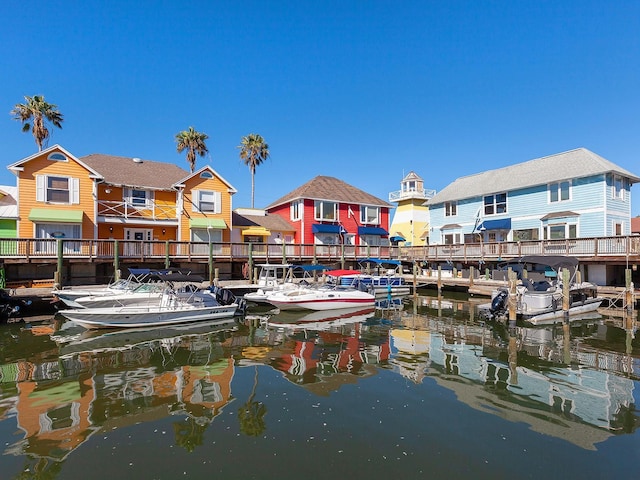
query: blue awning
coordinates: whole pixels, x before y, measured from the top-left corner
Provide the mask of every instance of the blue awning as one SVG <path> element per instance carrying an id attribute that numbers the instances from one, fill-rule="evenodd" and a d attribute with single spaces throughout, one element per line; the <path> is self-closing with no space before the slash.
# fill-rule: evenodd
<path id="1" fill-rule="evenodd" d="M 358 227 L 358 235 L 380 235 L 384 236 L 388 235 L 388 232 L 384 229 L 380 227 Z"/>
<path id="2" fill-rule="evenodd" d="M 346 233 L 343 227 L 339 225 L 325 224 L 312 224 L 312 233 L 333 233 L 337 234 Z"/>
<path id="3" fill-rule="evenodd" d="M 405 242 L 406 240 L 404 237 L 397 235 L 389 238 L 390 241 L 393 242 Z"/>
<path id="4" fill-rule="evenodd" d="M 504 219 L 486 220 L 482 222 L 476 227 L 475 231 L 490 230 L 511 230 L 511 218 L 506 218 Z"/>

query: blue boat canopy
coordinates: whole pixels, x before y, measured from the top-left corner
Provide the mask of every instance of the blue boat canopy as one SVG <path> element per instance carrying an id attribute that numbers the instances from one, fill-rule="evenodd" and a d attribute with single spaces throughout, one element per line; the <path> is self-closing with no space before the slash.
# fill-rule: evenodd
<path id="1" fill-rule="evenodd" d="M 315 265 L 297 265 L 293 268 L 296 269 L 300 269 L 306 272 L 321 271 L 327 270 L 330 268 L 329 267 L 317 264 L 313 264 Z"/>
<path id="2" fill-rule="evenodd" d="M 384 229 L 380 227 L 358 227 L 358 235 L 379 235 L 384 236 L 388 235 L 388 232 Z"/>
<path id="3" fill-rule="evenodd" d="M 312 224 L 312 233 L 334 233 L 339 234 L 346 233 L 346 231 L 341 225 L 323 224 Z"/>
<path id="4" fill-rule="evenodd" d="M 364 265 L 368 263 L 378 265 L 401 265 L 401 264 L 400 260 L 390 259 L 370 258 L 367 258 L 358 260 L 358 264 Z"/>
<path id="5" fill-rule="evenodd" d="M 490 230 L 511 230 L 511 218 L 504 218 L 506 219 L 485 220 L 476 226 L 475 231 Z"/>

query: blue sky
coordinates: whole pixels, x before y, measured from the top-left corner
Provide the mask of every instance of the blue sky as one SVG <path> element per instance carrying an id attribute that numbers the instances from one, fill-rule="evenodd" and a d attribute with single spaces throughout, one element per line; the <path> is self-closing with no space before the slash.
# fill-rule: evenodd
<path id="1" fill-rule="evenodd" d="M 7 1 L 0 19 L 0 108 L 0 141 L 6 166 L 37 151 L 32 135 L 23 132 L 8 112 L 27 95 L 42 94 L 64 114 L 63 130 L 53 129 L 49 145 L 59 143 L 76 156 L 101 153 L 176 163 L 188 170 L 185 155 L 176 153 L 174 135 L 190 126 L 209 135 L 210 158 L 198 160 L 197 167 L 209 164 L 237 189 L 233 208 L 250 206 L 251 177 L 236 148 L 242 136 L 259 132 L 270 145 L 271 158 L 257 169 L 255 207 L 263 207 L 317 175 L 332 175 L 383 199 L 399 188 L 402 176 L 412 170 L 424 177 L 425 187 L 440 190 L 458 177 L 580 147 L 585 147 L 640 176 L 640 1 L 478 1 L 318 1 L 81 1 Z M 640 184 L 632 188 L 632 215 L 640 215 Z M 0 184 L 15 185 L 15 177 L 5 168 L 0 169 Z"/>

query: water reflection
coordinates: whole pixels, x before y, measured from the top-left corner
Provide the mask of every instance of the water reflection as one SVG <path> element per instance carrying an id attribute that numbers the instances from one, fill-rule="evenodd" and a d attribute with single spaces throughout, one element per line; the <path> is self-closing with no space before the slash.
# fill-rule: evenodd
<path id="1" fill-rule="evenodd" d="M 416 303 L 405 298 L 403 310 L 392 304 L 377 309 L 297 314 L 268 312 L 224 323 L 142 330 L 88 332 L 68 322 L 29 326 L 8 324 L 1 329 L 0 423 L 15 422 L 12 436 L 3 439 L 6 454 L 23 456 L 30 471 L 49 469 L 52 477 L 59 471 L 59 463 L 100 432 L 171 418 L 175 445 L 190 453 L 203 444 L 209 427 L 226 411 L 236 415 L 240 433 L 248 437 L 259 437 L 267 432 L 268 401 L 258 395 L 259 369 L 267 366 L 281 375 L 294 388 L 301 388 L 315 396 L 327 397 L 346 386 L 352 386 L 384 372 L 394 373 L 419 386 L 429 378 L 456 395 L 459 401 L 479 411 L 529 425 L 531 429 L 590 450 L 614 435 L 635 433 L 640 419 L 636 408 L 640 350 L 636 336 L 636 319 L 601 318 L 574 324 L 532 328 L 487 324 L 476 318 L 473 301 L 418 296 Z M 245 400 L 233 397 L 234 381 L 238 369 L 251 369 L 252 387 Z M 226 408 L 238 399 L 237 408 Z"/>

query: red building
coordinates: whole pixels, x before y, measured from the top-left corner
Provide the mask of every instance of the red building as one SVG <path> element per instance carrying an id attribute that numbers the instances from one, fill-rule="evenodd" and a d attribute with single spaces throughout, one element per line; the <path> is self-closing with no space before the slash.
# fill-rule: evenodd
<path id="1" fill-rule="evenodd" d="M 367 245 L 376 246 L 389 244 L 389 213 L 393 205 L 346 183 L 334 177 L 318 176 L 267 206 L 266 210 L 269 214 L 278 215 L 289 221 L 295 230 L 295 238 L 291 239 L 294 243 L 302 244 L 351 245 Z"/>

